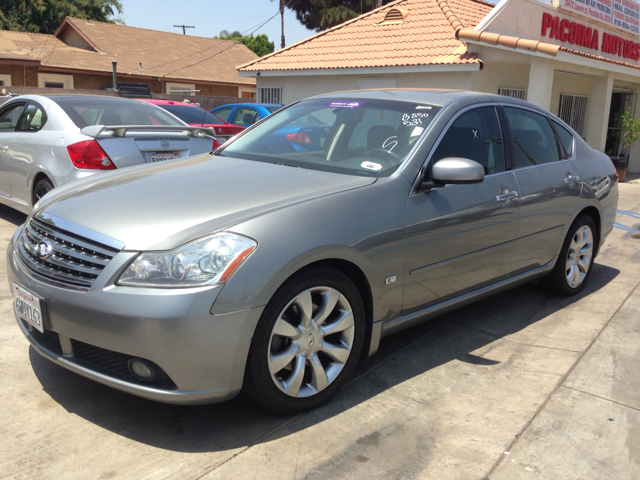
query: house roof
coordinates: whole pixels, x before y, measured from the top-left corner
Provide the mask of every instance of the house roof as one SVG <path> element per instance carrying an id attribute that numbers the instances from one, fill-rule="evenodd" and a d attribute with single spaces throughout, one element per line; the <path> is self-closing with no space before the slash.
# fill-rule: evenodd
<path id="1" fill-rule="evenodd" d="M 459 28 L 473 27 L 487 15 L 495 5 L 479 0 L 399 0 L 266 56 L 239 66 L 239 72 L 378 67 L 461 64 L 477 64 L 481 62 L 475 53 L 468 52 L 465 44 L 456 38 L 455 33 Z M 394 9 L 400 10 L 405 18 L 401 21 L 383 24 L 386 14 Z"/>
<path id="2" fill-rule="evenodd" d="M 253 61 L 259 57 L 239 42 L 200 37 L 67 17 L 54 36 L 22 32 L 0 31 L 0 59 L 36 61 L 45 67 L 103 72 L 112 72 L 112 60 L 118 61 L 117 73 L 158 77 L 164 80 L 188 80 L 237 84 L 256 84 L 253 78 L 239 77 L 235 67 L 239 63 Z"/>

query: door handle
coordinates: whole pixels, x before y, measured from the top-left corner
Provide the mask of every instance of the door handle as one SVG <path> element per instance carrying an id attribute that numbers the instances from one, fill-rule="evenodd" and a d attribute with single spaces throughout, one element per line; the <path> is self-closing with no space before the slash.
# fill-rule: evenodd
<path id="1" fill-rule="evenodd" d="M 518 197 L 518 192 L 514 191 L 507 192 L 503 193 L 496 196 L 496 201 L 500 202 L 503 201 L 510 200 Z"/>
<path id="2" fill-rule="evenodd" d="M 3 144 L 1 144 L 0 147 L 0 151 L 4 152 L 8 151 L 9 147 L 7 145 Z"/>
<path id="3" fill-rule="evenodd" d="M 580 177 L 576 175 L 568 175 L 564 180 L 565 183 L 568 184 L 574 183 L 579 181 L 580 179 Z"/>

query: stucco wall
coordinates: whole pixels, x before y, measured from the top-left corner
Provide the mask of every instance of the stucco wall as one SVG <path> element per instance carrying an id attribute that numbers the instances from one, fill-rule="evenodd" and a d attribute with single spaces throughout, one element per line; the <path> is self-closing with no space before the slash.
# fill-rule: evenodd
<path id="1" fill-rule="evenodd" d="M 499 88 L 511 88 L 527 90 L 529 79 L 529 65 L 522 65 L 504 62 L 485 62 L 484 68 L 478 72 L 473 72 L 472 79 L 472 91 L 497 94 Z"/>
<path id="2" fill-rule="evenodd" d="M 434 73 L 425 73 L 377 75 L 369 75 L 339 74 L 331 75 L 291 76 L 273 77 L 265 76 L 257 77 L 257 87 L 282 87 L 283 103 L 288 104 L 311 96 L 333 92 L 357 89 L 358 81 L 364 79 L 397 79 L 397 88 L 443 88 L 467 90 L 471 90 L 471 80 L 473 72 L 438 72 Z"/>

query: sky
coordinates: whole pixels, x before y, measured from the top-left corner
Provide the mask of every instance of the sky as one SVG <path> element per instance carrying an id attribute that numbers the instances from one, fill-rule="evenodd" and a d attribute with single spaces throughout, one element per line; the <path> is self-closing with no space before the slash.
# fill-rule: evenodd
<path id="1" fill-rule="evenodd" d="M 276 14 L 274 18 L 257 30 L 254 34 L 266 33 L 270 41 L 274 41 L 276 50 L 280 48 L 280 28 L 279 1 L 257 0 L 120 0 L 123 6 L 123 20 L 129 26 L 179 33 L 183 33 L 181 28 L 173 28 L 173 25 L 190 25 L 196 28 L 186 30 L 188 35 L 208 37 L 218 36 L 221 30 L 233 31 L 237 30 L 247 35 L 259 25 Z M 287 46 L 315 34 L 314 30 L 308 30 L 300 24 L 291 10 L 285 8 L 285 40 Z"/>

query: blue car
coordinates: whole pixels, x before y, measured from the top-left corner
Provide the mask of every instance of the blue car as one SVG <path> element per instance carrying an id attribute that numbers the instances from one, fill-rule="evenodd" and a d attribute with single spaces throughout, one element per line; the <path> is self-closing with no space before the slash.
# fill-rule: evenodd
<path id="1" fill-rule="evenodd" d="M 280 109 L 285 105 L 271 104 L 238 103 L 234 104 L 223 105 L 215 108 L 210 111 L 213 114 L 229 123 L 245 128 Z"/>

